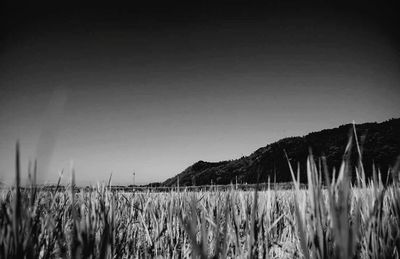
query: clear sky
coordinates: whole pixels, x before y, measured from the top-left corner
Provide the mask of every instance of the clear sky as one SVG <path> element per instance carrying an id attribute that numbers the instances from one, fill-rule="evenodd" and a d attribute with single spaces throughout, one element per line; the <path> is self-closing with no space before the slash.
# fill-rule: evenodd
<path id="1" fill-rule="evenodd" d="M 162 181 L 179 173 L 198 160 L 215 161 L 238 158 L 281 138 L 301 135 L 355 121 L 359 123 L 385 120 L 400 116 L 400 62 L 397 30 L 391 26 L 395 18 L 391 10 L 329 6 L 306 6 L 208 5 L 196 6 L 149 6 L 133 8 L 64 9 L 60 8 L 35 10 L 10 8 L 4 19 L 9 27 L 2 35 L 0 49 L 0 182 L 13 183 L 15 145 L 17 138 L 21 143 L 22 167 L 25 174 L 29 160 L 39 159 L 39 181 L 44 182 L 56 182 L 60 170 L 64 170 L 65 181 L 69 180 L 71 160 L 75 169 L 78 183 L 83 185 L 106 180 L 113 171 L 113 184 L 132 184 L 132 171 L 136 171 L 136 183 Z"/>

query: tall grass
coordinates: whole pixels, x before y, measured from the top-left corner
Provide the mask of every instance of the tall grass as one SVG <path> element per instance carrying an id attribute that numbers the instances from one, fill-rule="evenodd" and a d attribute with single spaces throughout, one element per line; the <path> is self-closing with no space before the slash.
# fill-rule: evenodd
<path id="1" fill-rule="evenodd" d="M 390 170 L 394 180 L 390 185 L 384 185 L 376 169 L 372 179 L 365 179 L 361 156 L 357 168 L 351 168 L 348 158 L 352 145 L 358 145 L 356 136 L 350 138 L 338 176 L 331 178 L 324 158 L 318 166 L 311 152 L 307 162 L 308 185 L 306 189 L 301 188 L 298 180 L 299 171 L 295 172 L 289 163 L 295 187 L 291 190 L 273 190 L 269 188 L 259 191 L 243 191 L 235 189 L 191 192 L 179 190 L 160 193 L 146 192 L 113 192 L 110 187 L 111 181 L 106 185 L 99 184 L 95 189 L 81 190 L 76 188 L 73 173 L 69 188 L 49 191 L 35 187 L 36 166 L 28 170 L 32 183 L 30 187 L 20 188 L 20 175 L 19 146 L 16 147 L 16 185 L 11 189 L 0 191 L 0 258 L 399 258 L 400 240 L 400 186 L 398 174 L 399 165 Z M 349 177 L 354 171 L 358 176 L 358 182 L 353 185 Z"/>

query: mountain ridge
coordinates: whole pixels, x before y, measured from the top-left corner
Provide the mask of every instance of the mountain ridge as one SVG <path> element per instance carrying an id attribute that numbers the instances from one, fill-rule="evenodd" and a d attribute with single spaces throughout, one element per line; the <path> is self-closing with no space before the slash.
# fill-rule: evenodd
<path id="1" fill-rule="evenodd" d="M 338 169 L 342 160 L 343 153 L 350 134 L 353 128 L 353 124 L 345 124 L 338 127 L 312 132 L 302 136 L 284 138 L 259 148 L 249 155 L 236 159 L 214 162 L 199 161 L 190 166 L 180 173 L 164 181 L 161 185 L 166 186 L 174 186 L 178 184 L 178 178 L 180 186 L 215 184 L 245 183 L 265 182 L 269 180 L 279 182 L 291 182 L 291 177 L 284 151 L 286 151 L 292 165 L 300 165 L 300 182 L 306 182 L 305 163 L 310 147 L 316 159 L 324 155 L 327 160 L 329 171 L 332 172 L 334 168 Z M 356 125 L 358 139 L 363 151 L 363 162 L 367 177 L 371 177 L 373 163 L 381 169 L 383 179 L 387 178 L 387 170 L 395 161 L 400 152 L 400 118 L 394 118 L 380 123 L 370 122 Z M 355 163 L 357 151 L 354 146 L 351 160 Z"/>

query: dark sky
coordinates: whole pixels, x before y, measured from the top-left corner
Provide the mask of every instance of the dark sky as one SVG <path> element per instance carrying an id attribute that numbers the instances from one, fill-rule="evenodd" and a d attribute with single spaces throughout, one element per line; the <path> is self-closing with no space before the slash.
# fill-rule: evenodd
<path id="1" fill-rule="evenodd" d="M 79 184 L 95 183 L 107 179 L 112 171 L 114 184 L 130 184 L 135 170 L 137 183 L 161 181 L 178 173 L 198 160 L 216 161 L 240 157 L 281 138 L 299 135 L 352 122 L 382 121 L 399 116 L 400 77 L 399 35 L 396 26 L 398 9 L 390 2 L 335 3 L 321 2 L 295 4 L 285 1 L 269 2 L 263 5 L 238 1 L 214 4 L 203 2 L 190 6 L 175 2 L 128 7 L 124 6 L 52 6 L 48 4 L 13 6 L 3 7 L 0 55 L 0 182 L 13 183 L 15 142 L 18 138 L 21 144 L 23 168 L 26 172 L 28 160 L 39 159 L 40 181 L 55 182 L 61 169 L 68 181 L 72 160 Z"/>

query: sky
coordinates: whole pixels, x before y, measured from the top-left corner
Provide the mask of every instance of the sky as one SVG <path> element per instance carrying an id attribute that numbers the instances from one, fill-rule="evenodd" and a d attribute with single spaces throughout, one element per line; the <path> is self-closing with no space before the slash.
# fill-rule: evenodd
<path id="1" fill-rule="evenodd" d="M 283 1 L 261 5 L 237 1 L 214 4 L 203 2 L 191 6 L 180 3 L 169 3 L 130 7 L 106 6 L 13 6 L 3 9 L 2 22 L 5 26 L 2 30 L 0 41 L 0 182 L 13 184 L 15 168 L 15 146 L 18 139 L 21 147 L 21 163 L 25 182 L 29 162 L 38 159 L 38 182 L 55 184 L 62 170 L 64 183 L 70 181 L 71 167 L 75 170 L 77 184 L 84 185 L 107 181 L 111 173 L 113 184 L 133 184 L 132 173 L 136 172 L 136 184 L 163 181 L 179 173 L 198 160 L 217 161 L 238 158 L 249 154 L 261 147 L 285 137 L 304 135 L 308 133 L 349 123 L 379 122 L 400 117 L 400 59 L 396 12 L 390 5 L 365 4 L 294 4 Z"/>

